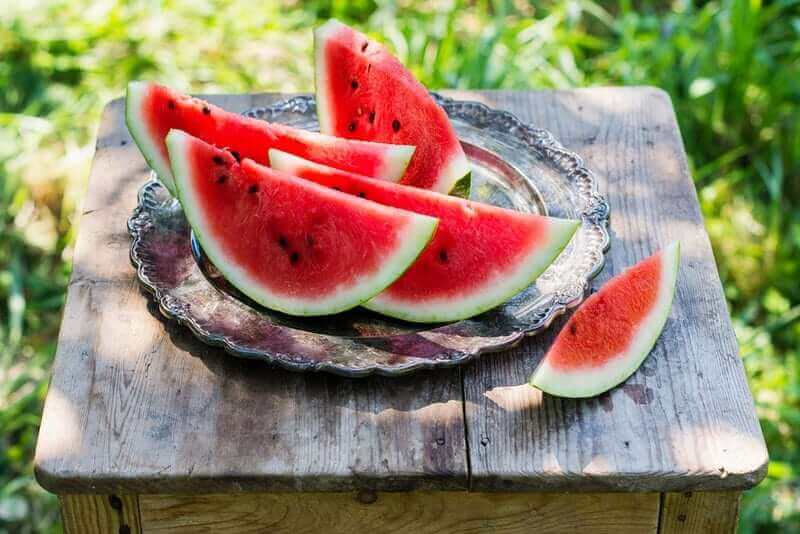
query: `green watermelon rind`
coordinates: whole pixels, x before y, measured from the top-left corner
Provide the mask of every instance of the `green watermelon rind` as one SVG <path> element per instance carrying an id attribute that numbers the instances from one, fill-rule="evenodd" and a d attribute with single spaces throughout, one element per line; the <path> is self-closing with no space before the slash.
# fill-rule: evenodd
<path id="1" fill-rule="evenodd" d="M 469 198 L 469 192 L 471 185 L 471 166 L 468 159 L 462 149 L 448 164 L 444 170 L 440 175 L 436 186 L 430 189 L 448 194 L 459 196 L 463 193 L 463 186 L 466 185 L 467 189 L 466 197 L 461 198 Z"/>
<path id="2" fill-rule="evenodd" d="M 152 136 L 148 130 L 147 125 L 142 118 L 141 111 L 150 84 L 146 82 L 130 82 L 127 87 L 125 103 L 125 116 L 126 124 L 131 135 L 150 168 L 154 170 L 159 180 L 173 196 L 176 196 L 175 181 L 170 166 L 170 162 L 162 154 L 159 148 L 154 144 Z"/>
<path id="3" fill-rule="evenodd" d="M 449 193 L 452 196 L 468 200 L 471 196 L 471 171 L 458 180 Z"/>
<path id="4" fill-rule="evenodd" d="M 319 26 L 314 31 L 315 83 L 315 92 L 318 120 L 320 128 L 320 132 L 330 134 L 333 130 L 329 105 L 330 100 L 324 75 L 328 70 L 324 52 L 324 43 L 339 30 L 348 27 L 335 19 L 330 19 L 325 23 Z M 450 194 L 465 177 L 471 173 L 471 166 L 463 150 L 459 150 L 440 173 L 435 183 L 430 190 L 446 194 Z M 406 83 L 403 81 L 398 79 L 398 83 Z M 398 182 L 402 176 L 396 180 L 390 181 Z"/>
<path id="5" fill-rule="evenodd" d="M 674 296 L 680 259 L 680 247 L 678 242 L 673 242 L 662 250 L 662 274 L 660 283 L 658 300 L 641 324 L 628 350 L 614 359 L 613 363 L 604 365 L 598 369 L 579 369 L 571 372 L 552 369 L 545 356 L 531 377 L 529 384 L 551 395 L 570 398 L 584 398 L 599 395 L 622 383 L 634 373 L 652 350 L 664 327 L 669 316 Z M 588 326 L 581 331 L 590 331 L 592 327 Z M 596 320 L 604 320 L 600 316 Z"/>
<path id="6" fill-rule="evenodd" d="M 418 323 L 432 323 L 453 322 L 469 318 L 501 305 L 532 284 L 540 274 L 546 270 L 559 255 L 569 242 L 579 226 L 579 221 L 565 219 L 547 218 L 550 224 L 545 242 L 534 247 L 526 258 L 517 267 L 513 273 L 500 273 L 490 282 L 485 284 L 486 290 L 467 298 L 442 299 L 435 303 L 426 302 L 424 307 L 416 306 L 410 302 L 395 302 L 385 294 L 379 295 L 363 304 L 364 307 L 387 316 Z"/>
<path id="7" fill-rule="evenodd" d="M 328 108 L 329 97 L 327 88 L 328 84 L 322 79 L 323 73 L 327 72 L 327 62 L 325 58 L 323 43 L 342 26 L 334 19 L 332 19 L 314 30 L 315 86 L 315 95 L 317 114 L 320 132 L 332 132 L 331 114 Z"/>
<path id="8" fill-rule="evenodd" d="M 362 279 L 358 285 L 329 298 L 289 298 L 275 294 L 255 282 L 247 275 L 230 262 L 204 223 L 204 218 L 198 207 L 198 202 L 192 196 L 192 188 L 189 181 L 191 171 L 186 156 L 186 144 L 191 137 L 182 131 L 171 130 L 166 140 L 176 186 L 177 195 L 187 219 L 203 249 L 215 266 L 234 286 L 256 302 L 268 308 L 292 315 L 307 316 L 327 315 L 342 312 L 360 305 L 385 289 L 405 272 L 422 252 L 433 236 L 439 219 L 407 212 L 411 217 L 404 242 L 400 244 L 392 255 L 385 260 L 381 269 L 367 279 Z M 378 207 L 382 210 L 403 211 L 373 204 L 373 209 Z M 330 192 L 327 188 L 319 186 L 321 191 Z"/>

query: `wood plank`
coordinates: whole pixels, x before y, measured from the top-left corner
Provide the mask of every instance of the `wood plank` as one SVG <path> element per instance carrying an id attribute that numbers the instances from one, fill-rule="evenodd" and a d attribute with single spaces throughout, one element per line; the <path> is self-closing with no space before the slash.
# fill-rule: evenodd
<path id="1" fill-rule="evenodd" d="M 543 396 L 525 384 L 563 320 L 548 332 L 505 353 L 484 357 L 464 370 L 465 400 L 473 489 L 480 491 L 512 489 L 598 491 L 605 489 L 640 491 L 746 488 L 758 483 L 766 473 L 767 453 L 754 410 L 708 238 L 706 234 L 669 97 L 661 89 L 645 88 L 601 88 L 541 93 L 506 92 L 482 93 L 484 103 L 515 111 L 523 119 L 551 130 L 566 147 L 581 154 L 600 178 L 602 191 L 610 202 L 612 242 L 605 269 L 591 285 L 596 288 L 613 275 L 671 241 L 681 240 L 682 260 L 674 306 L 662 337 L 640 370 L 622 386 L 596 399 L 576 401 Z"/>
<path id="2" fill-rule="evenodd" d="M 659 534 L 727 534 L 736 532 L 738 524 L 738 517 L 741 493 L 734 491 L 726 492 L 696 492 L 674 493 L 664 494 L 659 522 Z"/>
<path id="3" fill-rule="evenodd" d="M 379 378 L 352 380 L 321 374 L 295 374 L 257 362 L 239 360 L 197 341 L 184 327 L 164 322 L 158 311 L 140 289 L 128 257 L 127 219 L 136 203 L 136 193 L 149 172 L 124 127 L 122 101 L 116 100 L 107 107 L 100 130 L 65 309 L 52 379 L 36 454 L 36 473 L 41 485 L 56 493 L 117 492 L 197 492 L 255 490 L 347 490 L 358 488 L 405 490 L 420 488 L 457 489 L 467 487 L 467 475 L 460 378 L 457 370 L 421 374 L 397 380 Z M 268 103 L 275 95 L 216 97 L 216 103 L 235 110 Z"/>
<path id="4" fill-rule="evenodd" d="M 137 497 L 130 495 L 63 495 L 59 497 L 63 527 L 66 534 L 138 534 L 142 532 L 140 523 Z"/>
<path id="5" fill-rule="evenodd" d="M 292 534 L 322 532 L 333 534 L 359 532 L 469 533 L 480 532 L 508 533 L 535 532 L 539 533 L 584 532 L 619 534 L 657 532 L 659 494 L 534 494 L 506 493 L 478 494 L 462 492 L 421 492 L 417 493 L 306 493 L 175 496 L 150 495 L 142 497 L 142 522 L 147 533 L 236 533 L 263 532 Z"/>

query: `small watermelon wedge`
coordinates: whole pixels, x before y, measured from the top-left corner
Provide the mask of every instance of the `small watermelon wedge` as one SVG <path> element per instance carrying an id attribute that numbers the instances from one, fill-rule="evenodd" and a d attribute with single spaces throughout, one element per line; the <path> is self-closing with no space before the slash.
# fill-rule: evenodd
<path id="1" fill-rule="evenodd" d="M 315 65 L 317 112 L 322 133 L 356 139 L 415 145 L 417 149 L 405 174 L 400 183 L 448 194 L 458 184 L 469 180 L 470 165 L 446 113 L 433 99 L 426 88 L 394 57 L 382 45 L 334 19 L 315 29 Z"/>
<path id="2" fill-rule="evenodd" d="M 200 99 L 191 97 L 161 85 L 145 82 L 131 82 L 127 87 L 126 108 L 126 123 L 133 138 L 150 166 L 165 186 L 174 194 L 173 177 L 164 140 L 171 129 L 181 130 L 219 147 L 226 147 L 243 158 L 250 158 L 263 163 L 267 163 L 267 149 L 278 148 L 321 163 L 354 171 L 373 177 L 396 181 L 402 177 L 414 151 L 414 147 L 342 139 L 242 116 L 222 109 Z"/>
<path id="3" fill-rule="evenodd" d="M 621 383 L 636 371 L 652 349 L 666 322 L 670 311 L 676 283 L 680 254 L 679 242 L 674 242 L 610 280 L 596 293 L 590 296 L 568 321 L 531 377 L 530 384 L 552 395 L 575 398 L 599 395 Z"/>
<path id="4" fill-rule="evenodd" d="M 571 238 L 578 225 L 577 221 L 525 214 L 416 188 L 368 178 L 317 164 L 273 149 L 269 156 L 272 168 L 384 205 L 428 215 L 439 219 L 439 225 L 430 244 L 407 272 L 382 293 L 365 303 L 365 307 L 389 316 L 415 322 L 450 322 L 470 317 L 499 305 L 531 284 L 558 255 Z"/>
<path id="5" fill-rule="evenodd" d="M 416 259 L 433 235 L 438 221 L 434 218 L 376 204 L 258 165 L 247 159 L 240 165 L 232 155 L 184 132 L 172 130 L 166 139 L 178 197 L 187 218 L 206 254 L 231 284 L 255 301 L 269 308 L 293 315 L 309 316 L 336 313 L 356 306 L 380 292 L 400 276 Z"/>

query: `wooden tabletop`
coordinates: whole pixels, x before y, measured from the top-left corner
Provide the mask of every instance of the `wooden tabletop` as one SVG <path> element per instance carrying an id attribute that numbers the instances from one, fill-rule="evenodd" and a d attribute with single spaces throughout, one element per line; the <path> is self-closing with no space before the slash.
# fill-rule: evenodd
<path id="1" fill-rule="evenodd" d="M 555 491 L 668 491 L 748 488 L 764 478 L 768 456 L 754 409 L 669 97 L 659 89 L 640 87 L 547 92 L 450 92 L 455 97 L 479 100 L 552 131 L 566 147 L 583 155 L 600 179 L 601 191 L 611 204 L 611 245 L 605 269 L 591 284 L 595 289 L 610 277 L 674 239 L 680 240 L 683 254 L 674 305 L 663 335 L 641 369 L 622 386 L 596 399 L 572 400 L 547 397 L 525 383 L 563 321 L 510 351 L 484 356 L 464 368 L 420 373 L 401 378 L 350 379 L 324 374 L 296 374 L 257 362 L 239 360 L 199 342 L 184 328 L 164 321 L 138 283 L 128 257 L 130 241 L 125 225 L 149 171 L 124 126 L 122 100 L 111 101 L 103 116 L 77 243 L 59 342 L 36 453 L 36 477 L 45 488 L 58 493 L 206 493 L 244 490 L 285 491 L 453 489 Z M 209 98 L 217 104 L 236 111 L 274 101 L 282 95 L 238 95 Z"/>

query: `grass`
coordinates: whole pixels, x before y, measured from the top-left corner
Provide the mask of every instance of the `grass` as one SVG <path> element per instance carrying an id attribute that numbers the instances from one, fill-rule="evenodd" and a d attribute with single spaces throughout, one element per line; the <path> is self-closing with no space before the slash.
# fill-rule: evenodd
<path id="1" fill-rule="evenodd" d="M 194 91 L 309 91 L 312 87 L 311 26 L 333 15 L 384 39 L 424 82 L 433 87 L 484 88 L 563 88 L 600 84 L 653 84 L 668 90 L 675 105 L 763 429 L 772 458 L 767 481 L 745 495 L 741 532 L 800 532 L 800 234 L 800 5 L 797 1 L 723 0 L 696 3 L 684 0 L 667 5 L 644 2 L 597 3 L 586 0 L 556 0 L 533 5 L 520 0 L 338 0 L 297 3 L 164 0 L 74 2 L 53 0 L 14 3 L 0 11 L 0 301 L 0 468 L 0 532 L 58 532 L 56 501 L 37 486 L 31 472 L 31 459 L 70 267 L 71 252 L 100 110 L 106 101 L 121 94 L 129 79 L 151 78 Z"/>

